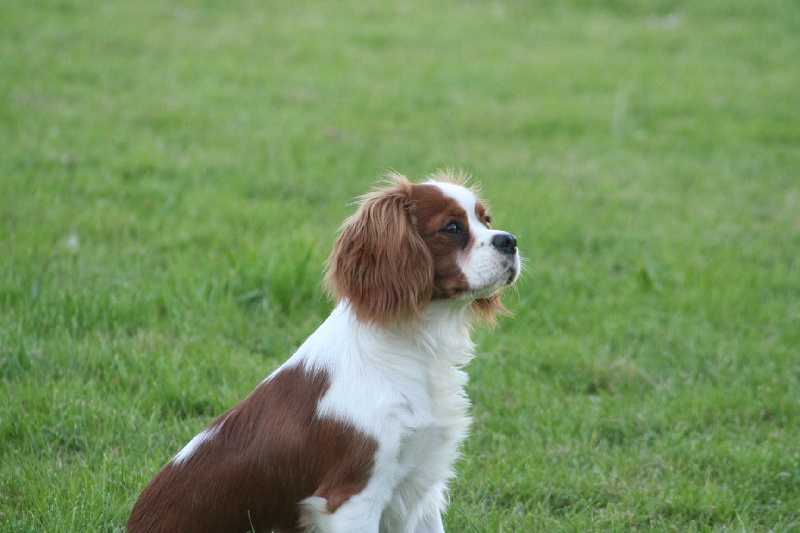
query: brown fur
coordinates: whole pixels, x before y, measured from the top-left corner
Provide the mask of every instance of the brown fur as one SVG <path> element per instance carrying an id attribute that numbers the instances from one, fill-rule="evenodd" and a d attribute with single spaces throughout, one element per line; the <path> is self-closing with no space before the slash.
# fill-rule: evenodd
<path id="1" fill-rule="evenodd" d="M 497 315 L 508 316 L 512 316 L 512 314 L 503 304 L 500 299 L 500 294 L 498 293 L 486 298 L 478 299 L 473 302 L 471 308 L 474 317 L 485 326 L 491 328 L 497 325 Z"/>
<path id="2" fill-rule="evenodd" d="M 417 230 L 431 254 L 435 268 L 433 280 L 432 295 L 433 299 L 446 299 L 460 296 L 468 291 L 468 285 L 458 263 L 458 255 L 467 252 L 472 243 L 472 239 L 468 232 L 456 237 L 452 237 L 442 234 L 441 230 L 450 220 L 456 220 L 466 227 L 468 223 L 467 214 L 457 202 L 443 194 L 440 189 L 431 185 L 421 184 L 415 186 L 413 195 L 414 207 L 413 211 Z"/>
<path id="3" fill-rule="evenodd" d="M 328 290 L 338 300 L 347 297 L 358 319 L 384 326 L 400 323 L 405 324 L 420 316 L 420 307 L 430 300 L 433 287 L 434 265 L 430 252 L 414 227 L 411 218 L 413 185 L 404 178 L 396 177 L 393 186 L 364 196 L 358 211 L 343 224 L 341 234 L 334 244 L 333 251 L 328 260 L 328 270 L 325 281 Z"/>
<path id="4" fill-rule="evenodd" d="M 328 500 L 328 511 L 332 512 L 366 485 L 377 447 L 376 442 L 348 424 L 315 417 L 317 403 L 329 386 L 328 376 L 323 371 L 312 374 L 298 368 L 287 368 L 257 387 L 250 396 L 213 422 L 208 428 L 218 428 L 217 434 L 199 446 L 180 464 L 168 463 L 142 492 L 128 520 L 128 531 L 132 533 L 195 533 L 296 531 L 300 519 L 298 502 L 310 496 L 319 496 Z"/>

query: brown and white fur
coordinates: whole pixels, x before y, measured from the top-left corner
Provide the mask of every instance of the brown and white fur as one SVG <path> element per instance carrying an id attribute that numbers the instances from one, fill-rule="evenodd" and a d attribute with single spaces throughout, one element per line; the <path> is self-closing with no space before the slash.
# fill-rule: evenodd
<path id="1" fill-rule="evenodd" d="M 474 355 L 469 331 L 474 321 L 492 322 L 495 314 L 505 312 L 498 293 L 517 279 L 521 263 L 513 235 L 491 229 L 486 209 L 458 175 L 442 171 L 423 183 L 413 183 L 394 173 L 388 186 L 362 197 L 358 211 L 344 223 L 329 260 L 325 283 L 339 305 L 288 361 L 264 380 L 247 398 L 211 423 L 174 456 L 142 492 L 127 523 L 129 532 L 269 532 L 273 531 L 423 533 L 443 532 L 441 513 L 446 504 L 447 484 L 469 423 L 465 373 L 461 369 Z"/>

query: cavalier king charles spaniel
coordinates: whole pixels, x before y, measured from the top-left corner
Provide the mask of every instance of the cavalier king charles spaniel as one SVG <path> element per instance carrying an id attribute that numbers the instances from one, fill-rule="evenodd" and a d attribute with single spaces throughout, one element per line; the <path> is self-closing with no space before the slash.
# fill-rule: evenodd
<path id="1" fill-rule="evenodd" d="M 356 213 L 344 222 L 327 263 L 325 285 L 338 303 L 330 315 L 287 361 L 256 387 L 248 397 L 211 423 L 170 460 L 142 492 L 127 522 L 129 532 L 338 532 L 443 533 L 441 514 L 447 503 L 447 485 L 470 421 L 463 368 L 474 355 L 469 331 L 476 321 L 492 324 L 497 313 L 508 313 L 498 298 L 503 288 L 517 281 L 521 264 L 514 235 L 493 229 L 485 206 L 457 173 L 439 172 L 426 182 L 414 183 L 395 173 L 386 187 L 363 196 Z"/>

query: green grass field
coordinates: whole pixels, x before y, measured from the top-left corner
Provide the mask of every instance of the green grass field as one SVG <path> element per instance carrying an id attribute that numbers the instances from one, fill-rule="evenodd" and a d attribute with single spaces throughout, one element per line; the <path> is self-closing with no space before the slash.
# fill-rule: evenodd
<path id="1" fill-rule="evenodd" d="M 293 351 L 331 310 L 318 283 L 339 223 L 354 209 L 349 203 L 391 168 L 418 180 L 440 167 L 464 168 L 482 183 L 497 226 L 516 233 L 529 270 L 505 302 L 517 315 L 490 332 L 477 331 L 478 355 L 468 369 L 475 423 L 453 484 L 445 528 L 462 532 L 603 531 L 800 531 L 800 4 L 795 0 L 398 1 L 280 2 L 35 1 L 5 0 L 0 8 L 0 527 L 3 532 L 121 532 L 138 491 L 201 427 L 244 396 Z"/>

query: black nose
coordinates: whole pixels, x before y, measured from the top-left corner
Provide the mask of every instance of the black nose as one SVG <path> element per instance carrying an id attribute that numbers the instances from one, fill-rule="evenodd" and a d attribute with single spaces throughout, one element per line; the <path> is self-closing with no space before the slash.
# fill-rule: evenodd
<path id="1" fill-rule="evenodd" d="M 509 255 L 512 255 L 516 252 L 517 244 L 516 238 L 511 234 L 504 233 L 493 236 L 491 243 L 499 252 Z"/>

